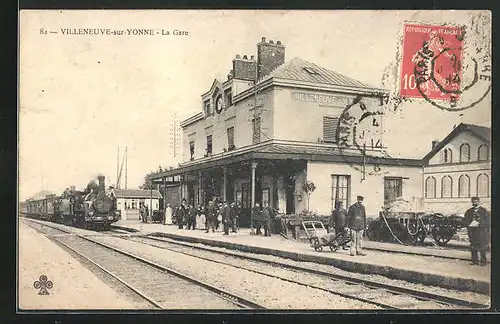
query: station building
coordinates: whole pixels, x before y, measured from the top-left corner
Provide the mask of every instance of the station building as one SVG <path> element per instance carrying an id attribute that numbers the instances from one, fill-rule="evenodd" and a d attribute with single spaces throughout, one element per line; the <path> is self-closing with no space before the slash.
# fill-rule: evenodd
<path id="1" fill-rule="evenodd" d="M 490 137 L 491 129 L 483 126 L 462 123 L 457 126 L 441 141 L 433 141 L 431 150 L 424 158 L 424 198 L 426 208 L 442 213 L 455 212 L 463 214 L 471 205 L 470 197 L 479 196 L 482 204 L 488 209 L 491 203 L 490 181 L 491 177 L 491 142 Z"/>
<path id="2" fill-rule="evenodd" d="M 147 206 L 150 211 L 159 210 L 160 206 L 160 201 L 162 197 L 161 193 L 157 190 L 126 189 L 121 189 L 113 188 L 111 191 L 111 195 L 117 199 L 117 209 L 121 211 L 122 219 L 127 220 L 135 220 L 139 218 L 139 209 L 140 205 Z"/>
<path id="3" fill-rule="evenodd" d="M 376 217 L 384 204 L 399 197 L 422 197 L 422 160 L 388 158 L 382 143 L 383 115 L 377 113 L 389 93 L 385 90 L 376 88 L 299 58 L 295 58 L 285 63 L 285 47 L 281 42 L 263 39 L 257 45 L 257 57 L 250 55 L 236 56 L 226 80 L 214 80 L 208 90 L 201 95 L 200 112 L 181 122 L 183 133 L 183 161 L 178 168 L 153 175 L 151 179 L 167 192 L 179 185 L 180 198 L 185 198 L 192 204 L 205 203 L 215 196 L 240 203 L 243 209 L 243 224 L 247 220 L 252 204 L 267 202 L 282 214 L 297 214 L 307 209 L 322 215 L 330 215 L 335 199 L 342 201 L 345 209 L 355 201 L 358 194 L 364 196 L 368 216 Z M 316 187 L 308 199 L 301 186 L 306 181 L 312 181 Z M 343 124 L 345 120 L 357 120 L 350 128 Z M 349 129 L 340 136 L 340 127 Z"/>

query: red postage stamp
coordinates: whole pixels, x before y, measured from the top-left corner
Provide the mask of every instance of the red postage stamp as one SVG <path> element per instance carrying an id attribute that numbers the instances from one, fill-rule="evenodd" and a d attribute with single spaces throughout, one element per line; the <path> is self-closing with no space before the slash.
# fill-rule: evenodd
<path id="1" fill-rule="evenodd" d="M 463 34 L 460 27 L 431 25 L 405 24 L 400 81 L 400 93 L 401 97 L 422 98 L 436 100 L 443 100 L 453 102 L 458 100 L 461 90 L 462 68 L 462 56 Z"/>

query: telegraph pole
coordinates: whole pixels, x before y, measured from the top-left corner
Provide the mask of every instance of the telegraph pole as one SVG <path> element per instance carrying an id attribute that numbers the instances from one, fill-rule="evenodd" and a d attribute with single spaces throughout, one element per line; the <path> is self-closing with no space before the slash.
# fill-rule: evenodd
<path id="1" fill-rule="evenodd" d="M 128 168 L 128 148 L 126 145 L 125 154 L 125 190 L 127 190 L 127 184 Z"/>
<path id="2" fill-rule="evenodd" d="M 116 187 L 118 190 L 119 186 L 118 184 L 119 176 L 119 158 L 120 150 L 118 145 L 117 157 L 117 161 L 116 176 Z"/>

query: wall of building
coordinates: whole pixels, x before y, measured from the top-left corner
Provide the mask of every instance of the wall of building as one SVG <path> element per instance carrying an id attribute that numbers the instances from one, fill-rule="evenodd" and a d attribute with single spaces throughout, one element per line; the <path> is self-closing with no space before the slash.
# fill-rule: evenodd
<path id="1" fill-rule="evenodd" d="M 465 143 L 469 144 L 470 148 L 470 161 L 472 162 L 478 160 L 478 150 L 479 146 L 486 143 L 480 139 L 469 132 L 466 131 L 459 134 L 454 138 L 447 144 L 436 154 L 429 160 L 429 165 L 435 165 L 444 163 L 443 158 L 443 151 L 448 148 L 452 150 L 452 163 L 460 163 L 460 149 L 461 145 Z M 491 156 L 491 150 L 489 149 L 489 156 Z"/>
<path id="2" fill-rule="evenodd" d="M 382 209 L 384 202 L 384 177 L 403 177 L 403 187 L 402 191 L 404 199 L 409 200 L 413 197 L 421 197 L 422 193 L 422 169 L 418 167 L 394 166 L 381 166 L 381 170 L 380 174 L 374 175 L 365 174 L 365 180 L 362 181 L 362 173 L 347 164 L 322 162 L 308 162 L 307 169 L 307 179 L 315 183 L 317 189 L 311 194 L 310 201 L 310 209 L 320 214 L 326 215 L 330 215 L 333 208 L 332 191 L 332 179 L 331 175 L 349 175 L 351 187 L 350 191 L 349 204 L 354 203 L 357 195 L 364 196 L 364 203 L 368 217 L 376 218 Z M 370 170 L 370 166 L 366 165 L 366 170 Z"/>
<path id="3" fill-rule="evenodd" d="M 122 219 L 127 220 L 134 219 L 134 220 L 138 218 L 138 214 L 139 204 L 142 203 L 150 209 L 150 213 L 152 209 L 154 211 L 159 209 L 159 198 L 152 198 L 152 204 L 153 208 L 151 208 L 150 203 L 150 198 L 117 198 L 117 209 L 121 211 Z M 129 208 L 124 207 L 127 205 Z"/>
<path id="4" fill-rule="evenodd" d="M 353 102 L 355 96 L 331 92 L 284 87 L 276 87 L 274 91 L 274 135 L 276 139 L 315 142 L 323 140 L 323 117 L 327 116 L 334 117 L 339 117 L 346 107 Z M 380 98 L 365 97 L 362 101 L 370 112 L 379 110 L 380 104 Z M 382 124 L 381 122 L 378 132 L 382 131 Z M 374 127 L 370 125 L 370 131 L 374 132 Z"/>
<path id="5" fill-rule="evenodd" d="M 206 152 L 207 136 L 212 134 L 212 154 L 217 154 L 222 153 L 224 148 L 228 150 L 228 144 L 227 129 L 234 126 L 234 145 L 238 148 L 244 147 L 252 144 L 252 119 L 254 118 L 255 104 L 257 101 L 257 109 L 262 113 L 261 122 L 261 129 L 262 131 L 261 142 L 273 137 L 273 117 L 272 110 L 273 95 L 272 91 L 268 91 L 260 93 L 255 97 L 251 96 L 222 111 L 220 114 L 216 113 L 187 126 L 183 130 L 183 161 L 189 161 L 190 157 L 189 141 L 195 140 L 195 159 L 203 158 Z"/>
<path id="6" fill-rule="evenodd" d="M 466 209 L 471 206 L 470 197 L 478 195 L 477 184 L 477 177 L 481 174 L 487 174 L 489 181 L 489 185 L 488 196 L 481 196 L 480 198 L 483 206 L 488 209 L 491 207 L 491 161 L 482 162 L 464 163 L 428 166 L 424 168 L 423 191 L 424 200 L 426 208 L 435 212 L 448 213 L 464 213 Z M 446 176 L 452 177 L 452 198 L 441 198 L 441 179 Z M 459 177 L 464 174 L 469 177 L 470 189 L 468 197 L 459 197 Z M 433 176 L 436 181 L 436 198 L 427 198 L 425 191 L 425 182 L 427 178 Z"/>

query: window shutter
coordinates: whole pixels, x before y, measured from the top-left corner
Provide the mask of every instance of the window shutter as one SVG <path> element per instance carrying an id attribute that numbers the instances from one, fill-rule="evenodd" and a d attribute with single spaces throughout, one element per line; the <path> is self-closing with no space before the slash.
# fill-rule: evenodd
<path id="1" fill-rule="evenodd" d="M 336 138 L 337 130 L 339 119 L 338 117 L 332 117 L 324 116 L 323 119 L 323 141 L 328 142 L 336 142 Z"/>
<path id="2" fill-rule="evenodd" d="M 252 143 L 255 144 L 256 144 L 260 142 L 261 128 L 261 121 L 260 117 L 256 117 L 253 121 L 253 126 Z"/>

